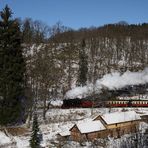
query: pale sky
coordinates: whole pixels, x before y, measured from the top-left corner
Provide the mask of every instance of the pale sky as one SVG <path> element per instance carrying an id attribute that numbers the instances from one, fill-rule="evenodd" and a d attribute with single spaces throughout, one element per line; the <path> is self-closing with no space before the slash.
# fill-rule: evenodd
<path id="1" fill-rule="evenodd" d="M 120 21 L 126 21 L 130 24 L 137 24 L 145 22 L 147 23 L 148 21 L 148 0 L 0 0 L 0 10 L 2 10 L 7 3 L 10 8 L 11 8 L 14 14 L 14 17 L 18 17 L 23 19 L 29 17 L 33 19 L 34 20 L 40 20 L 47 24 L 51 26 L 55 24 L 56 22 L 60 21 L 66 26 L 76 29 L 83 27 L 98 26 L 96 27 L 101 26 L 105 24 L 112 23 L 116 23 Z"/>

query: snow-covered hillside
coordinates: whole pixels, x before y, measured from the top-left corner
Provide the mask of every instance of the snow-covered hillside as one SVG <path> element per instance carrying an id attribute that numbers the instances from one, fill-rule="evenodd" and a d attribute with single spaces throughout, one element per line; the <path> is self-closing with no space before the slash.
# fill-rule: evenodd
<path id="1" fill-rule="evenodd" d="M 71 147 L 86 147 L 84 148 L 90 147 L 94 145 L 94 143 L 89 142 L 83 143 L 84 145 L 83 146 L 76 142 L 70 141 L 61 141 L 57 138 L 57 134 L 59 133 L 64 135 L 69 134 L 69 130 L 74 124 L 79 123 L 85 123 L 92 120 L 93 119 L 98 115 L 102 115 L 106 113 L 113 112 L 118 112 L 124 110 L 132 110 L 136 111 L 139 115 L 143 114 L 144 115 L 148 115 L 148 109 L 146 108 L 116 108 L 112 109 L 106 108 L 97 108 L 93 109 L 52 109 L 47 112 L 47 119 L 46 123 L 42 121 L 39 117 L 40 129 L 43 135 L 43 140 L 41 144 L 42 146 L 47 148 L 50 147 L 56 147 L 60 146 L 64 148 Z M 4 132 L 0 132 L 0 146 L 4 146 L 2 147 L 7 148 L 9 145 L 13 144 L 15 148 L 28 148 L 29 146 L 30 132 L 28 132 L 23 135 L 10 137 L 10 136 L 5 134 Z M 108 138 L 101 142 L 105 142 L 107 146 L 106 148 L 120 148 L 120 146 L 124 144 L 122 143 L 125 142 L 128 144 L 127 138 L 128 139 L 135 136 L 135 135 L 131 134 L 133 135 L 126 135 L 122 137 L 119 139 Z M 144 123 L 141 123 L 140 130 L 140 131 L 144 131 L 141 133 L 144 133 L 145 129 L 148 129 L 148 124 Z"/>

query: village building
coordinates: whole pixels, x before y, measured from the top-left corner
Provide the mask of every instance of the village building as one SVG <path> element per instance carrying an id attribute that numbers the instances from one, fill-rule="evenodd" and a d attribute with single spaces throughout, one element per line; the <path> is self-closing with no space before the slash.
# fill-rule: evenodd
<path id="1" fill-rule="evenodd" d="M 141 117 L 137 114 L 136 113 L 135 111 L 128 111 L 126 112 L 117 112 L 105 114 L 101 116 L 97 116 L 95 119 L 94 117 L 94 121 L 98 121 L 97 120 L 101 121 L 104 126 L 105 126 L 108 131 L 110 136 L 115 137 L 119 137 L 125 134 L 137 132 L 137 131 L 139 127 L 139 122 L 141 121 Z"/>
<path id="2" fill-rule="evenodd" d="M 58 134 L 58 136 L 60 139 L 67 140 L 65 139 L 69 140 L 81 142 L 86 141 L 93 141 L 96 139 L 102 138 L 106 138 L 109 136 L 116 138 L 118 138 L 125 134 L 133 133 L 137 132 L 139 128 L 139 124 L 141 120 L 141 117 L 134 111 L 127 111 L 125 112 L 116 112 L 99 115 L 95 117 L 91 120 L 78 122 L 78 123 L 73 125 L 72 128 L 69 129 L 69 131 L 65 131 Z"/>
<path id="3" fill-rule="evenodd" d="M 104 125 L 98 120 L 97 121 L 93 121 L 83 122 L 76 124 L 70 129 L 71 136 L 71 140 L 76 141 L 82 142 L 83 141 L 89 141 L 89 140 L 91 141 L 95 139 L 96 138 L 103 138 L 107 136 L 106 129 Z"/>

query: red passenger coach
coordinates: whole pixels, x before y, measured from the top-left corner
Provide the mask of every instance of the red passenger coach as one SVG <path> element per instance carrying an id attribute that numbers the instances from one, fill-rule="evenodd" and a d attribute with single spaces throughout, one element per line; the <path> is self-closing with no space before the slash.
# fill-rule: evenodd
<path id="1" fill-rule="evenodd" d="M 107 107 L 148 107 L 148 100 L 114 100 L 110 101 L 107 101 L 106 103 Z"/>
<path id="2" fill-rule="evenodd" d="M 139 100 L 135 101 L 132 101 L 132 106 L 135 107 L 148 107 L 148 100 L 142 100 L 138 101 Z"/>

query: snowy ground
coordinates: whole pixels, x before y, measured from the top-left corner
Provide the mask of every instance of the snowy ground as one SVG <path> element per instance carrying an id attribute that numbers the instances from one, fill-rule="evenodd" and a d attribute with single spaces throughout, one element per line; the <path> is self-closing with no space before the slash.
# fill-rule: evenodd
<path id="1" fill-rule="evenodd" d="M 106 108 L 97 108 L 93 109 L 50 109 L 47 113 L 47 122 L 45 123 L 41 122 L 41 118 L 40 121 L 40 129 L 43 135 L 43 139 L 42 144 L 43 147 L 60 147 L 67 148 L 84 147 L 88 148 L 94 146 L 89 142 L 84 143 L 86 144 L 80 145 L 79 143 L 73 142 L 69 142 L 69 141 L 64 143 L 57 140 L 57 136 L 55 136 L 59 133 L 68 133 L 69 129 L 76 123 L 80 122 L 84 122 L 87 120 L 92 120 L 95 116 L 110 112 L 114 112 L 123 110 L 123 108 L 116 108 L 112 109 Z M 2 144 L 4 146 L 6 143 L 7 145 L 5 148 L 9 147 L 8 145 L 12 145 L 10 144 L 16 142 L 16 146 L 12 146 L 15 148 L 28 148 L 29 146 L 30 133 L 26 133 L 28 134 L 24 136 L 17 136 L 11 137 L 11 138 L 5 135 L 4 133 L 0 132 L 0 148 Z M 119 139 L 114 139 L 110 138 L 107 143 L 106 147 L 109 148 L 120 148 L 122 144 L 126 142 L 121 143 L 122 138 L 122 141 L 126 141 L 127 137 L 131 137 L 131 135 L 126 135 Z M 148 108 L 124 108 L 124 110 L 135 110 L 137 113 L 142 114 L 148 114 Z M 141 130 L 143 130 L 146 128 L 148 128 L 148 124 L 142 123 L 141 126 Z"/>

